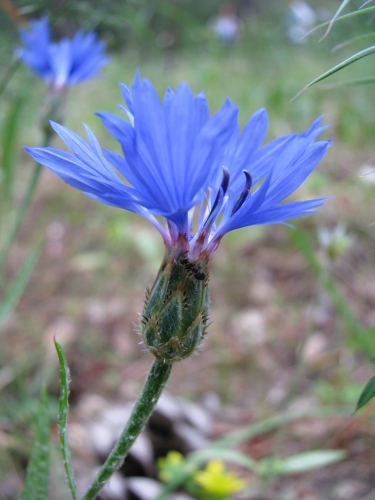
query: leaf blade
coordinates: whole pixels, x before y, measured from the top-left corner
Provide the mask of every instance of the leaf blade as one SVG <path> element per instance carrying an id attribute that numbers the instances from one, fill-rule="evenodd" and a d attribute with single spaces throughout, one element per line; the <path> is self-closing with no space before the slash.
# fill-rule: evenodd
<path id="1" fill-rule="evenodd" d="M 14 307 L 15 307 L 25 288 L 29 279 L 31 273 L 37 261 L 41 251 L 42 243 L 35 247 L 21 268 L 15 279 L 13 281 L 8 289 L 0 307 L 0 329 L 3 324 Z"/>
<path id="2" fill-rule="evenodd" d="M 15 147 L 17 131 L 17 127 L 19 120 L 20 113 L 23 103 L 23 98 L 17 98 L 10 106 L 10 108 L 6 118 L 1 137 L 2 155 L 1 167 L 2 173 L 2 182 L 3 196 L 6 201 L 10 202 L 12 199 L 13 181 L 14 175 L 13 169 L 15 153 Z"/>
<path id="3" fill-rule="evenodd" d="M 334 46 L 331 50 L 332 54 L 333 53 L 347 46 L 360 41 L 367 40 L 371 39 L 375 37 L 375 32 L 370 32 L 372 33 L 368 33 L 361 35 L 356 36 Z"/>
<path id="4" fill-rule="evenodd" d="M 319 82 L 325 79 L 348 66 L 361 59 L 375 53 L 375 45 L 371 46 L 358 52 L 327 71 L 319 76 L 313 80 L 302 89 L 294 96 L 292 100 L 299 96 L 302 93 L 310 87 Z"/>
<path id="5" fill-rule="evenodd" d="M 326 84 L 324 85 L 324 89 L 330 90 L 342 87 L 347 87 L 354 86 L 371 84 L 375 83 L 375 75 L 371 75 L 373 76 L 368 76 L 350 80 L 330 84 Z"/>
<path id="6" fill-rule="evenodd" d="M 343 0 L 333 17 L 329 24 L 327 29 L 325 33 L 321 39 L 318 41 L 322 41 L 329 33 L 334 23 L 339 16 L 342 11 L 348 3 L 350 3 L 351 0 Z"/>
<path id="7" fill-rule="evenodd" d="M 69 405 L 68 402 L 69 390 L 70 374 L 64 351 L 58 342 L 54 339 L 54 343 L 58 357 L 60 369 L 60 388 L 59 411 L 58 419 L 59 423 L 59 433 L 64 466 L 70 492 L 73 500 L 77 500 L 76 486 L 75 484 L 73 471 L 70 459 L 70 452 L 68 440 L 67 422 Z"/>
<path id="8" fill-rule="evenodd" d="M 189 455 L 189 461 L 191 461 L 198 466 L 202 465 L 205 462 L 212 459 L 219 459 L 225 462 L 229 462 L 234 463 L 252 471 L 255 472 L 257 468 L 257 462 L 246 455 L 240 452 L 234 450 L 219 448 L 217 448 L 213 447 L 194 452 Z"/>
<path id="9" fill-rule="evenodd" d="M 373 12 L 375 9 L 375 7 L 368 7 L 368 8 L 356 10 L 342 16 L 338 17 L 335 21 L 339 21 L 352 18 L 353 17 L 355 17 L 359 15 L 365 14 L 369 12 Z M 331 21 L 329 21 L 320 24 L 311 29 L 305 36 L 306 37 L 313 33 L 319 29 L 324 27 L 329 26 L 329 25 Z"/>
<path id="10" fill-rule="evenodd" d="M 344 297 L 339 290 L 334 281 L 316 257 L 312 249 L 312 246 L 306 234 L 297 229 L 288 229 L 289 236 L 296 249 L 299 250 L 313 275 L 321 282 L 321 285 L 329 295 L 334 306 L 342 321 L 345 325 L 352 340 L 356 345 L 361 347 L 366 354 L 371 355 L 373 352 L 373 341 L 369 331 L 364 329 L 356 316 L 352 311 Z"/>
<path id="11" fill-rule="evenodd" d="M 25 481 L 23 490 L 21 495 L 20 500 L 48 500 L 49 468 L 49 446 L 48 444 L 50 432 L 50 423 L 48 407 L 48 395 L 45 387 L 43 387 L 38 409 L 38 416 L 36 430 L 31 453 L 27 468 Z"/>
<path id="12" fill-rule="evenodd" d="M 357 403 L 356 407 L 355 412 L 357 411 L 369 402 L 375 395 L 375 374 L 367 383 L 360 396 Z"/>
<path id="13" fill-rule="evenodd" d="M 284 459 L 282 463 L 279 475 L 286 475 L 300 473 L 317 468 L 323 467 L 332 463 L 336 462 L 345 458 L 346 454 L 345 450 L 317 450 L 315 451 L 305 452 L 294 455 Z"/>

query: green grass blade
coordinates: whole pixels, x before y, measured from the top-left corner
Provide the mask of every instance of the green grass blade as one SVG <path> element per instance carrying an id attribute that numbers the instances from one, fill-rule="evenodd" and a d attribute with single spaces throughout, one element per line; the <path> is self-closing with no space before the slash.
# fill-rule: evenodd
<path id="1" fill-rule="evenodd" d="M 323 88 L 328 90 L 329 89 L 333 89 L 343 87 L 357 86 L 360 85 L 371 84 L 375 83 L 375 75 L 373 76 L 368 76 L 340 82 L 329 84 L 325 84 Z"/>
<path id="2" fill-rule="evenodd" d="M 17 58 L 10 65 L 5 72 L 4 76 L 0 82 L 0 97 L 5 90 L 8 84 L 12 78 L 13 76 L 21 65 L 21 60 Z"/>
<path id="3" fill-rule="evenodd" d="M 339 50 L 356 42 L 357 42 L 370 39 L 375 38 L 375 32 L 370 32 L 372 33 L 368 33 L 361 35 L 356 36 L 345 41 L 339 44 L 338 44 L 331 49 L 332 54 L 333 53 Z"/>
<path id="4" fill-rule="evenodd" d="M 343 0 L 332 19 L 329 24 L 327 29 L 325 33 L 321 39 L 318 41 L 322 41 L 329 33 L 334 23 L 339 16 L 342 11 L 346 6 L 348 4 L 349 4 L 351 0 Z"/>
<path id="5" fill-rule="evenodd" d="M 351 339 L 357 347 L 361 347 L 368 356 L 374 353 L 373 340 L 369 332 L 363 328 L 355 315 L 351 310 L 347 302 L 338 289 L 334 281 L 316 257 L 312 249 L 312 245 L 306 234 L 297 229 L 288 229 L 290 238 L 295 248 L 299 250 L 304 258 L 310 270 L 316 277 L 320 281 L 321 285 L 329 295 L 336 310 L 346 327 Z"/>
<path id="6" fill-rule="evenodd" d="M 299 473 L 326 466 L 330 464 L 344 459 L 347 454 L 345 450 L 318 450 L 314 451 L 304 452 L 282 459 L 278 473 L 278 475 L 287 475 Z"/>
<path id="7" fill-rule="evenodd" d="M 368 382 L 362 392 L 358 400 L 356 407 L 355 412 L 357 411 L 369 402 L 375 395 L 375 374 Z"/>
<path id="8" fill-rule="evenodd" d="M 352 18 L 357 16 L 375 11 L 375 7 L 368 7 L 368 8 L 356 10 L 342 16 L 335 18 L 335 22 Z M 330 21 L 319 24 L 319 25 L 316 26 L 308 32 L 305 36 L 306 37 L 318 30 L 318 29 L 329 26 L 329 24 L 332 22 Z"/>
<path id="9" fill-rule="evenodd" d="M 234 463 L 252 471 L 256 471 L 257 467 L 257 462 L 246 455 L 240 452 L 234 450 L 230 450 L 221 448 L 216 448 L 214 446 L 189 454 L 189 460 L 200 465 L 208 460 L 217 459 L 227 462 Z"/>
<path id="10" fill-rule="evenodd" d="M 7 116 L 4 125 L 1 138 L 2 156 L 1 167 L 2 173 L 1 177 L 2 183 L 3 196 L 6 201 L 11 201 L 12 197 L 12 189 L 14 173 L 14 163 L 15 142 L 17 134 L 19 117 L 22 106 L 23 100 L 18 97 L 11 105 Z"/>
<path id="11" fill-rule="evenodd" d="M 69 406 L 68 402 L 69 390 L 70 374 L 65 355 L 61 346 L 54 340 L 55 347 L 57 352 L 60 368 L 60 388 L 59 411 L 59 431 L 61 447 L 65 471 L 69 487 L 73 500 L 77 500 L 77 495 L 73 471 L 70 460 L 70 452 L 68 440 L 68 432 L 67 428 L 68 410 Z"/>
<path id="12" fill-rule="evenodd" d="M 367 48 L 357 53 L 343 61 L 329 70 L 313 80 L 295 95 L 292 100 L 294 99 L 307 89 L 313 85 L 323 80 L 341 70 L 359 60 L 374 53 L 375 51 L 375 45 Z"/>
<path id="13" fill-rule="evenodd" d="M 48 405 L 48 395 L 45 387 L 43 387 L 39 404 L 36 431 L 34 439 L 30 458 L 28 463 L 23 491 L 19 500 L 48 500 L 49 466 L 49 446 L 48 444 L 50 432 L 50 423 Z"/>
<path id="14" fill-rule="evenodd" d="M 29 279 L 31 273 L 37 261 L 41 251 L 42 244 L 38 244 L 33 250 L 24 264 L 16 277 L 10 285 L 0 306 L 0 328 L 10 313 L 16 305 L 24 290 Z"/>
<path id="15" fill-rule="evenodd" d="M 9 253 L 11 247 L 18 233 L 33 197 L 42 169 L 42 165 L 35 163 L 33 171 L 29 180 L 28 186 L 24 197 L 17 211 L 14 223 L 0 252 L 0 269 L 1 269 Z M 44 140 L 43 147 L 48 147 L 51 137 L 50 135 L 46 135 Z"/>

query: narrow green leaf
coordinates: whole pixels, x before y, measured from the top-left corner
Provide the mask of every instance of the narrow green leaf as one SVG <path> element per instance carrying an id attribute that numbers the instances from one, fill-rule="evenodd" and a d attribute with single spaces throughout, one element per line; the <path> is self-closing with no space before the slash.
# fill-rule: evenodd
<path id="1" fill-rule="evenodd" d="M 325 466 L 344 459 L 347 453 L 343 450 L 319 450 L 315 451 L 305 452 L 291 456 L 287 458 L 283 459 L 279 471 L 279 475 L 286 475 L 304 472 L 306 471 Z"/>
<path id="2" fill-rule="evenodd" d="M 329 274 L 316 257 L 312 249 L 313 247 L 306 234 L 297 229 L 288 229 L 289 235 L 292 242 L 296 249 L 300 251 L 311 271 L 320 281 L 321 285 L 329 295 L 336 310 L 345 325 L 352 340 L 357 346 L 362 348 L 364 352 L 368 355 L 372 354 L 374 350 L 372 337 L 367 330 L 364 329 L 355 315 L 351 310 L 347 302 L 338 289 L 334 281 Z"/>
<path id="3" fill-rule="evenodd" d="M 355 412 L 357 411 L 369 402 L 375 395 L 375 374 L 368 382 L 362 392 L 358 400 Z"/>
<path id="4" fill-rule="evenodd" d="M 17 128 L 20 112 L 22 108 L 23 100 L 18 97 L 11 105 L 7 116 L 4 125 L 1 137 L 2 156 L 1 167 L 2 174 L 1 177 L 1 181 L 3 193 L 3 197 L 8 201 L 12 199 L 12 189 L 14 174 L 14 169 L 15 145 L 18 127 Z"/>
<path id="5" fill-rule="evenodd" d="M 31 453 L 27 468 L 25 481 L 23 490 L 21 495 L 20 500 L 48 500 L 49 466 L 49 447 L 48 443 L 50 432 L 50 425 L 48 405 L 48 395 L 45 387 L 43 387 L 39 404 L 36 430 Z"/>
<path id="6" fill-rule="evenodd" d="M 367 48 L 355 54 L 316 78 L 307 85 L 294 96 L 292 100 L 294 99 L 307 89 L 313 85 L 319 82 L 341 70 L 359 60 L 365 57 L 370 55 L 375 52 L 375 45 Z"/>
<path id="7" fill-rule="evenodd" d="M 220 448 L 215 448 L 214 446 L 190 454 L 188 457 L 189 462 L 191 462 L 199 466 L 209 460 L 214 459 L 219 459 L 225 462 L 229 462 L 234 463 L 252 471 L 255 471 L 258 463 L 246 455 L 237 451 Z"/>
<path id="8" fill-rule="evenodd" d="M 335 22 L 348 19 L 364 14 L 375 11 L 375 7 L 368 7 L 368 8 L 356 10 L 342 16 L 338 17 L 335 21 Z M 324 27 L 329 26 L 329 25 L 331 21 L 329 21 L 320 24 L 311 29 L 305 36 L 306 37 L 313 33 L 319 29 Z"/>
<path id="9" fill-rule="evenodd" d="M 70 374 L 65 355 L 61 346 L 54 340 L 55 347 L 57 352 L 60 368 L 60 388 L 59 411 L 59 432 L 64 466 L 68 484 L 73 500 L 77 500 L 77 495 L 73 471 L 70 460 L 70 452 L 68 440 L 68 432 L 67 428 L 68 410 L 69 406 L 68 402 L 69 390 Z"/>
<path id="10" fill-rule="evenodd" d="M 42 165 L 36 163 L 28 183 L 27 189 L 24 197 L 17 211 L 15 219 L 13 226 L 10 230 L 6 240 L 0 252 L 0 269 L 1 269 L 9 253 L 11 247 L 18 233 L 33 197 L 42 169 Z M 48 147 L 52 136 L 46 133 L 44 142 L 43 147 Z"/>
<path id="11" fill-rule="evenodd" d="M 322 41 L 329 33 L 334 23 L 342 11 L 348 3 L 350 3 L 351 0 L 343 0 L 332 19 L 329 24 L 327 29 L 324 35 L 323 36 L 319 41 Z"/>
<path id="12" fill-rule="evenodd" d="M 366 76 L 368 77 L 363 77 L 355 79 L 349 80 L 343 82 L 339 82 L 330 84 L 325 84 L 323 88 L 328 90 L 343 87 L 357 86 L 360 85 L 371 84 L 375 83 L 375 76 Z"/>
<path id="13" fill-rule="evenodd" d="M 8 84 L 13 76 L 21 65 L 21 61 L 18 57 L 10 64 L 6 70 L 2 79 L 0 82 L 0 97 L 5 90 Z"/>
<path id="14" fill-rule="evenodd" d="M 370 39 L 375 38 L 375 32 L 365 34 L 356 36 L 345 41 L 339 44 L 338 44 L 331 49 L 332 54 L 333 53 L 343 48 L 356 42 Z"/>
<path id="15" fill-rule="evenodd" d="M 0 308 L 0 328 L 10 313 L 16 305 L 24 290 L 34 267 L 41 252 L 42 244 L 38 244 L 33 250 L 26 261 L 21 268 L 18 274 L 9 287 L 4 298 L 3 299 Z"/>
<path id="16" fill-rule="evenodd" d="M 370 359 L 370 363 L 374 364 L 375 366 L 375 357 L 371 357 Z"/>

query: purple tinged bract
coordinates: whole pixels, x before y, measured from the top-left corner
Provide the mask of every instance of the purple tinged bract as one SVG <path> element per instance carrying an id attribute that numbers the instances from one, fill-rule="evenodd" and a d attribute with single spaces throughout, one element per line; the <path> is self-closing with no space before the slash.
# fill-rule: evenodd
<path id="1" fill-rule="evenodd" d="M 109 60 L 109 56 L 104 55 L 105 43 L 97 40 L 95 31 L 85 34 L 81 31 L 77 31 L 72 39 L 64 38 L 57 43 L 51 41 L 48 19 L 44 17 L 39 20 L 32 20 L 28 29 L 22 29 L 18 32 L 24 47 L 16 48 L 16 53 L 25 65 L 44 80 L 55 91 L 64 90 L 78 83 L 94 77 Z"/>
<path id="2" fill-rule="evenodd" d="M 149 220 L 160 232 L 168 249 L 176 255 L 183 253 L 190 259 L 210 261 L 222 238 L 228 232 L 251 225 L 282 223 L 294 218 L 313 213 L 328 198 L 284 202 L 304 181 L 324 156 L 330 144 L 327 140 L 315 141 L 325 127 L 320 125 L 320 117 L 301 135 L 295 134 L 285 135 L 262 146 L 267 131 L 267 112 L 262 108 L 251 117 L 240 134 L 238 123 L 238 108 L 227 99 L 220 110 L 210 118 L 207 103 L 203 92 L 194 97 L 186 84 L 180 84 L 174 93 L 169 87 L 161 103 L 151 83 L 147 80 L 141 81 L 138 72 L 131 89 L 120 83 L 126 108 L 119 106 L 127 114 L 127 120 L 106 112 L 97 113 L 109 132 L 121 145 L 123 156 L 102 148 L 89 128 L 85 125 L 88 143 L 73 132 L 58 124 L 51 122 L 53 128 L 72 153 L 52 148 L 24 148 L 31 156 L 56 174 L 67 183 L 100 202 L 137 213 Z M 156 216 L 163 216 L 166 222 L 164 228 Z M 126 179 L 130 185 L 125 185 L 121 177 Z M 194 211 L 198 209 L 198 217 L 194 218 Z"/>

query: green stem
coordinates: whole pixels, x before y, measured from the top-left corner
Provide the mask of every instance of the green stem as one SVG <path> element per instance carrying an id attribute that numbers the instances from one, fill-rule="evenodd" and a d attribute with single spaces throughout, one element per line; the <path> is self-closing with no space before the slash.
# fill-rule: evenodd
<path id="1" fill-rule="evenodd" d="M 0 97 L 8 85 L 8 84 L 11 79 L 21 65 L 21 63 L 20 59 L 15 59 L 7 69 L 1 81 L 0 82 Z"/>
<path id="2" fill-rule="evenodd" d="M 126 426 L 118 441 L 100 470 L 94 481 L 83 496 L 81 500 L 93 500 L 107 481 L 112 475 L 121 465 L 132 445 L 145 426 L 159 399 L 171 372 L 172 364 L 168 364 L 155 359 L 148 376 L 140 396 L 134 408 Z"/>
<path id="3" fill-rule="evenodd" d="M 0 269 L 1 269 L 7 257 L 14 240 L 16 237 L 21 226 L 34 194 L 42 169 L 42 165 L 36 163 L 30 180 L 28 186 L 26 193 L 18 210 L 16 216 L 14 224 L 8 236 L 8 238 L 0 252 Z M 50 136 L 48 135 L 45 139 L 43 147 L 48 147 L 50 140 Z"/>

